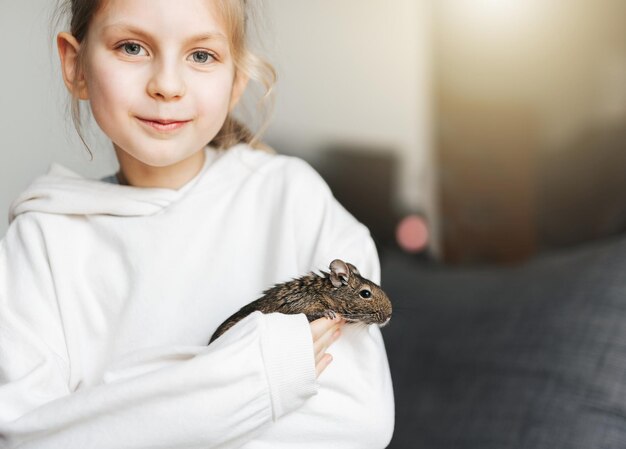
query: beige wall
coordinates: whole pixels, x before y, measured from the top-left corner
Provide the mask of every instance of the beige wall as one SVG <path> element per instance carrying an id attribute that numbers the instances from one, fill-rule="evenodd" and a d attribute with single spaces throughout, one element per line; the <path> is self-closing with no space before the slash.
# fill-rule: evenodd
<path id="1" fill-rule="evenodd" d="M 400 161 L 400 172 L 397 181 L 397 205 L 401 208 L 421 208 L 428 199 L 428 172 L 430 140 L 430 117 L 429 10 L 427 2 L 411 0 L 373 0 L 320 0 L 312 1 L 274 0 L 267 2 L 271 12 L 269 16 L 273 33 L 268 42 L 268 50 L 277 67 L 280 76 L 274 124 L 268 132 L 268 139 L 287 151 L 307 155 L 318 150 L 325 145 L 340 142 L 393 149 Z"/>
<path id="2" fill-rule="evenodd" d="M 46 172 L 51 162 L 56 161 L 90 177 L 100 176 L 115 169 L 116 163 L 111 149 L 96 136 L 91 138 L 95 160 L 89 163 L 89 154 L 84 150 L 74 132 L 70 121 L 66 120 L 66 98 L 58 70 L 56 50 L 52 51 L 49 35 L 53 0 L 12 1 L 0 0 L 0 52 L 3 61 L 0 73 L 0 82 L 3 88 L 0 97 L 0 230 L 0 236 L 4 235 L 8 226 L 8 209 L 11 202 L 34 178 Z"/>

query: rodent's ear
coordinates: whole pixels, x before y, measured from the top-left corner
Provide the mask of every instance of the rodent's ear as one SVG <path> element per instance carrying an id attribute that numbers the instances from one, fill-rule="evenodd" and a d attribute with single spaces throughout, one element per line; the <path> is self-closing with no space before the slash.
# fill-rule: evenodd
<path id="1" fill-rule="evenodd" d="M 360 275 L 360 273 L 358 269 L 352 264 L 351 263 L 347 263 L 347 265 L 349 268 L 351 273 L 353 273 L 357 275 Z"/>
<path id="2" fill-rule="evenodd" d="M 334 259 L 331 263 L 329 267 L 331 271 L 330 276 L 331 281 L 334 287 L 339 287 L 342 285 L 346 285 L 348 281 L 350 272 L 348 267 L 346 263 L 339 259 Z"/>

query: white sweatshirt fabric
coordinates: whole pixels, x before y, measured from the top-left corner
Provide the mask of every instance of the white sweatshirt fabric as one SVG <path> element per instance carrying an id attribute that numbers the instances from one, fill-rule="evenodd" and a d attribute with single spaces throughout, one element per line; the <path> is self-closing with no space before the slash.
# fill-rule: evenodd
<path id="1" fill-rule="evenodd" d="M 42 449 L 103 448 L 272 448 L 377 449 L 386 447 L 393 432 L 394 412 L 392 384 L 382 337 L 378 326 L 345 325 L 342 337 L 329 350 L 335 359 L 316 381 L 310 327 L 304 315 L 251 314 L 209 346 L 209 337 L 223 320 L 274 284 L 326 268 L 332 259 L 340 258 L 355 264 L 364 276 L 380 283 L 379 261 L 370 233 L 335 200 L 324 181 L 309 165 L 297 158 L 260 152 L 242 143 L 222 152 L 206 146 L 207 161 L 200 173 L 178 190 L 127 186 L 85 178 L 55 163 L 46 174 L 36 179 L 11 205 L 8 231 L 0 243 L 0 448 Z"/>

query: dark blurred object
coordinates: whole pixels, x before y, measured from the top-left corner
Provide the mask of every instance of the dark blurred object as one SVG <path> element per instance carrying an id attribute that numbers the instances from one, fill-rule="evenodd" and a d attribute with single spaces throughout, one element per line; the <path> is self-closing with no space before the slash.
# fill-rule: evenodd
<path id="1" fill-rule="evenodd" d="M 394 306 L 394 318 L 382 331 L 390 363 L 396 402 L 396 426 L 390 449 L 588 449 L 592 448 L 619 449 L 626 447 L 626 280 L 626 236 L 622 235 L 575 248 L 547 253 L 517 267 L 454 268 L 428 262 L 418 263 L 403 253 L 387 254 L 382 267 L 382 280 Z"/>
<path id="2" fill-rule="evenodd" d="M 443 260 L 449 264 L 472 263 L 498 263 L 503 264 L 519 262 L 534 254 L 536 247 L 535 191 L 536 141 L 537 129 L 531 117 L 524 109 L 503 104 L 473 101 L 461 97 L 441 94 L 440 99 L 441 122 L 438 133 L 438 159 L 440 170 L 440 183 L 441 227 Z"/>
<path id="3" fill-rule="evenodd" d="M 315 167 L 328 184 L 337 200 L 356 218 L 368 227 L 379 250 L 395 241 L 395 229 L 398 214 L 395 212 L 393 204 L 395 180 L 397 173 L 397 162 L 393 152 L 385 148 L 372 148 L 356 145 L 342 145 L 338 144 L 326 148 L 321 154 L 321 160 Z"/>
<path id="4" fill-rule="evenodd" d="M 626 43 L 626 2 L 621 0 L 573 1 L 482 1 L 438 0 L 429 3 L 432 7 L 433 77 L 433 121 L 436 125 L 434 143 L 438 166 L 440 215 L 438 219 L 443 261 L 456 264 L 514 264 L 525 260 L 540 249 L 568 246 L 605 237 L 623 229 L 626 198 Z"/>
<path id="5" fill-rule="evenodd" d="M 544 248 L 561 247 L 616 234 L 626 230 L 626 122 L 621 127 L 617 126 L 591 129 L 579 136 L 567 147 L 550 152 L 542 156 L 540 166 L 541 180 L 538 197 L 540 241 Z"/>

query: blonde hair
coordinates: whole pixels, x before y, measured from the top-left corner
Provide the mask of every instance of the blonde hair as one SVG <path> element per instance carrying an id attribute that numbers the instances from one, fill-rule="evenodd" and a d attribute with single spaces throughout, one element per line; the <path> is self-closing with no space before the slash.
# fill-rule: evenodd
<path id="1" fill-rule="evenodd" d="M 263 88 L 263 93 L 259 102 L 262 110 L 263 120 L 257 131 L 253 132 L 229 113 L 221 129 L 209 144 L 220 149 L 225 149 L 239 143 L 246 143 L 254 148 L 269 151 L 274 151 L 261 141 L 261 136 L 269 124 L 269 118 L 273 104 L 273 88 L 276 82 L 276 72 L 271 64 L 251 51 L 248 39 L 249 29 L 248 18 L 251 11 L 247 0 L 215 0 L 224 22 L 235 66 L 237 76 L 245 76 L 252 81 L 259 83 Z M 94 16 L 104 5 L 106 0 L 61 0 L 57 12 L 56 23 L 60 21 L 62 17 L 69 17 L 70 33 L 81 43 L 76 62 L 76 80 L 80 79 L 80 75 L 84 72 L 85 51 L 89 27 Z M 93 158 L 91 151 L 84 138 L 82 126 L 80 100 L 72 94 L 71 105 L 71 114 L 74 126 L 81 140 Z"/>

